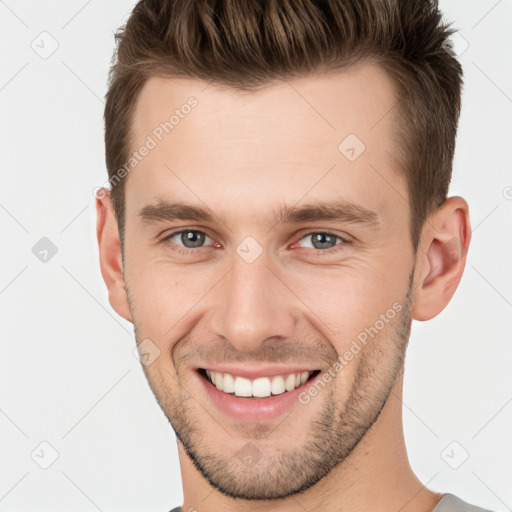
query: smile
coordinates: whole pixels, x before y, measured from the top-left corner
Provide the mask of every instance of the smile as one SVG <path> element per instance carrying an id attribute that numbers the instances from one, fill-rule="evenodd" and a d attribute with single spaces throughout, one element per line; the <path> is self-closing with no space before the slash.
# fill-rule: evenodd
<path id="1" fill-rule="evenodd" d="M 211 383 L 215 385 L 217 389 L 227 394 L 233 394 L 238 397 L 243 397 L 266 398 L 272 395 L 278 395 L 283 393 L 292 391 L 302 385 L 312 376 L 317 374 L 321 370 L 309 371 L 305 371 L 280 375 L 269 377 L 261 377 L 254 379 L 249 379 L 244 377 L 226 373 L 209 370 L 202 370 Z"/>

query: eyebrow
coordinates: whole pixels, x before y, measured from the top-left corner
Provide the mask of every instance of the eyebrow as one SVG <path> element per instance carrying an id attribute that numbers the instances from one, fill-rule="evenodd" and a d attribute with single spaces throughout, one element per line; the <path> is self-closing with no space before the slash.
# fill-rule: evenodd
<path id="1" fill-rule="evenodd" d="M 299 223 L 321 221 L 339 221 L 348 223 L 361 224 L 376 229 L 380 226 L 380 216 L 375 212 L 355 203 L 345 200 L 333 200 L 315 204 L 306 204 L 299 206 L 282 205 L 272 212 L 270 216 L 262 220 L 265 224 L 270 225 L 289 223 Z M 138 214 L 144 223 L 167 222 L 177 220 L 194 221 L 210 223 L 221 223 L 226 224 L 225 219 L 217 215 L 209 207 L 197 206 L 180 202 L 169 202 L 161 200 L 157 204 L 147 204 L 139 210 Z"/>

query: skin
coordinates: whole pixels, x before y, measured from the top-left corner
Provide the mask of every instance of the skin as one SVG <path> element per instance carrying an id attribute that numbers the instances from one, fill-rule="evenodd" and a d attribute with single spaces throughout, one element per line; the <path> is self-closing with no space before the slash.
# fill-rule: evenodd
<path id="1" fill-rule="evenodd" d="M 465 199 L 451 196 L 425 223 L 416 255 L 409 237 L 409 210 L 407 186 L 397 165 L 391 110 L 395 102 L 394 87 L 385 72 L 367 61 L 340 72 L 276 83 L 262 90 L 245 94 L 192 79 L 151 78 L 138 97 L 133 123 L 133 148 L 139 148 L 153 129 L 193 95 L 199 103 L 129 174 L 126 184 L 126 221 L 124 259 L 109 194 L 97 200 L 97 231 L 101 269 L 114 310 L 134 325 L 138 343 L 149 338 L 161 352 L 152 364 L 143 367 L 152 391 L 177 434 L 184 495 L 183 511 L 292 511 L 296 510 L 426 512 L 432 510 L 442 496 L 423 487 L 410 468 L 403 436 L 402 408 L 403 360 L 413 319 L 424 321 L 437 316 L 450 301 L 463 273 L 470 240 L 469 210 Z M 194 369 L 207 362 L 306 364 L 326 371 L 366 327 L 373 326 L 396 303 L 401 309 L 307 405 L 298 404 L 276 420 L 248 423 L 234 420 L 217 409 L 206 396 Z M 271 224 L 264 220 L 279 205 L 321 204 L 341 197 L 379 214 L 377 227 L 337 220 Z M 224 220 L 214 223 L 183 220 L 144 222 L 138 213 L 144 207 L 162 200 L 208 207 Z M 338 145 L 351 132 L 367 146 L 364 152 L 352 163 L 339 152 Z M 207 234 L 204 243 L 183 254 L 184 242 L 179 235 L 163 240 L 180 229 L 198 230 Z M 235 250 L 248 235 L 261 245 L 262 254 L 249 264 Z M 334 238 L 320 249 L 308 234 L 327 232 L 351 241 Z M 257 454 L 257 463 L 249 464 L 236 455 L 249 447 Z"/>

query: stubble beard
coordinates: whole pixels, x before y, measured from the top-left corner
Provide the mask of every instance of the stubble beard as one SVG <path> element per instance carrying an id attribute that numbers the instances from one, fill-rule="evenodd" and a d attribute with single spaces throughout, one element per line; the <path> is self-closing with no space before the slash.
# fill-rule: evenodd
<path id="1" fill-rule="evenodd" d="M 239 443 L 223 440 L 221 447 L 213 440 L 209 440 L 208 432 L 210 428 L 221 430 L 223 435 L 229 436 L 227 428 L 222 430 L 182 385 L 172 379 L 143 365 L 146 377 L 156 399 L 188 456 L 200 473 L 211 486 L 226 496 L 237 499 L 252 500 L 273 500 L 285 498 L 306 490 L 314 485 L 347 459 L 378 418 L 387 401 L 397 377 L 402 369 L 411 328 L 412 316 L 413 269 L 409 281 L 409 287 L 400 312 L 381 333 L 369 342 L 354 359 L 360 359 L 347 399 L 343 404 L 337 398 L 335 385 L 326 386 L 314 400 L 322 399 L 322 409 L 316 418 L 311 418 L 305 443 L 287 451 L 280 449 L 272 450 L 279 455 L 268 454 L 258 448 L 259 441 L 267 432 L 266 426 L 242 424 L 238 425 L 238 432 L 243 430 L 247 436 L 246 446 L 260 454 L 255 463 L 249 464 L 237 456 L 240 451 Z M 286 432 L 286 419 L 279 428 Z M 137 336 L 137 325 L 134 319 L 136 340 L 140 342 Z M 186 382 L 181 377 L 178 370 L 178 382 Z M 303 414 L 309 414 L 306 405 Z M 170 380 L 173 385 L 172 390 L 168 385 Z M 229 447 L 235 445 L 239 447 L 235 450 Z"/>

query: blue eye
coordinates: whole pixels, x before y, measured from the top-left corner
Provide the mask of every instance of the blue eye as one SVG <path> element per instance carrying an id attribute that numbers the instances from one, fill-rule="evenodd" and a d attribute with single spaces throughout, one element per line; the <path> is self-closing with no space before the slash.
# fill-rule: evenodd
<path id="1" fill-rule="evenodd" d="M 312 248 L 323 251 L 332 249 L 338 245 L 341 245 L 347 241 L 342 238 L 329 232 L 311 232 L 302 237 L 300 241 L 308 239 L 311 239 Z M 336 240 L 341 240 L 342 244 L 336 244 Z"/>
<path id="2" fill-rule="evenodd" d="M 214 242 L 206 233 L 200 230 L 190 229 L 186 229 L 171 233 L 161 241 L 170 245 L 171 249 L 179 253 L 186 254 L 197 252 L 197 250 L 208 246 L 204 244 L 208 238 L 209 242 Z M 351 244 L 350 240 L 344 238 L 329 232 L 319 231 L 314 231 L 302 236 L 295 245 L 299 244 L 305 240 L 310 239 L 310 245 L 302 248 L 313 249 L 312 253 L 316 256 L 327 255 L 342 249 L 346 245 Z"/>
<path id="3" fill-rule="evenodd" d="M 165 241 L 169 240 L 170 241 L 179 235 L 178 240 L 184 245 L 181 245 L 187 249 L 201 248 L 206 238 L 211 239 L 210 237 L 203 232 L 198 230 L 192 230 L 187 230 L 178 231 L 169 235 L 164 239 Z M 173 243 L 177 243 L 174 240 Z"/>

